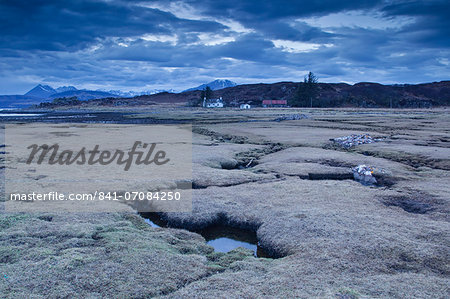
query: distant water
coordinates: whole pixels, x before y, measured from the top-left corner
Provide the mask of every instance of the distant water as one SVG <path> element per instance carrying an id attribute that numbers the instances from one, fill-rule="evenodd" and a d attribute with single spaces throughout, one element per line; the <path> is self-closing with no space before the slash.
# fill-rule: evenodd
<path id="1" fill-rule="evenodd" d="M 140 118 L 128 117 L 131 115 L 135 115 L 137 112 L 113 112 L 91 111 L 53 111 L 49 110 L 43 111 L 23 111 L 16 109 L 7 109 L 5 110 L 0 110 L 0 122 L 13 122 L 17 121 L 24 122 L 35 122 L 58 123 L 65 123 L 69 122 L 74 123 L 106 123 L 129 124 L 172 124 L 183 123 L 184 121 L 168 119 Z"/>
<path id="2" fill-rule="evenodd" d="M 0 117 L 33 117 L 42 115 L 43 114 L 39 114 L 23 113 L 0 113 Z M 4 109 L 0 109 L 0 111 L 2 110 Z"/>

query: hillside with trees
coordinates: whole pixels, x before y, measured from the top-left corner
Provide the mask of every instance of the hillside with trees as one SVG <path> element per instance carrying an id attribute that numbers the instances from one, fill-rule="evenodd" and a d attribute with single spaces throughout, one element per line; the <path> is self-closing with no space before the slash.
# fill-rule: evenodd
<path id="1" fill-rule="evenodd" d="M 152 105 L 162 103 L 176 104 L 190 106 L 200 106 L 202 97 L 222 97 L 227 106 L 236 106 L 240 103 L 250 103 L 256 106 L 261 105 L 263 100 L 287 100 L 289 106 L 296 107 L 351 107 L 374 108 L 424 108 L 444 106 L 450 106 L 450 81 L 446 81 L 418 84 L 385 85 L 377 83 L 363 82 L 352 85 L 344 83 L 317 83 L 314 77 L 308 76 L 304 82 L 282 82 L 270 84 L 250 84 L 240 85 L 210 92 L 205 90 L 198 90 L 179 93 L 173 93 L 165 92 L 157 94 L 139 96 L 131 98 L 110 98 L 81 101 L 81 106 L 125 106 Z M 45 108 L 55 107 L 59 103 L 53 103 Z"/>

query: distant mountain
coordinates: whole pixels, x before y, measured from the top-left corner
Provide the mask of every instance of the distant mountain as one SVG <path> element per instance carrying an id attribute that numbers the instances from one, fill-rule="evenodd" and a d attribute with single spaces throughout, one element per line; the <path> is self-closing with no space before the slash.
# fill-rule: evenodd
<path id="1" fill-rule="evenodd" d="M 80 100 L 87 100 L 101 98 L 117 97 L 117 95 L 112 93 L 99 91 L 87 90 L 79 90 L 73 86 L 63 86 L 55 89 L 48 85 L 39 84 L 24 95 L 0 95 L 0 108 L 22 108 L 38 104 L 42 102 L 47 102 L 57 98 L 70 97 L 76 97 Z"/>
<path id="2" fill-rule="evenodd" d="M 229 80 L 219 79 L 217 79 L 215 80 L 205 84 L 200 85 L 196 87 L 184 90 L 183 92 L 198 90 L 202 90 L 206 88 L 206 87 L 210 87 L 213 90 L 217 90 L 224 89 L 224 88 L 237 86 L 237 84 L 236 83 Z"/>
<path id="3" fill-rule="evenodd" d="M 51 87 L 47 85 L 44 85 L 40 84 L 38 85 L 26 93 L 25 96 L 29 96 L 39 98 L 45 99 L 54 94 L 58 92 L 57 91 Z"/>
<path id="4" fill-rule="evenodd" d="M 98 91 L 88 90 L 84 89 L 80 90 L 73 86 L 65 86 L 59 87 L 55 89 L 48 85 L 39 84 L 24 95 L 29 98 L 29 97 L 36 98 L 44 100 L 51 100 L 56 98 L 71 97 L 76 97 L 80 100 L 87 100 L 96 98 L 117 97 L 117 95 L 112 93 L 102 91 Z"/>
<path id="5" fill-rule="evenodd" d="M 164 92 L 174 93 L 176 91 L 172 89 L 165 90 L 161 89 L 153 89 L 151 90 L 143 91 L 139 92 L 131 91 L 111 90 L 107 91 L 103 90 L 97 90 L 100 91 L 106 92 L 122 97 L 133 97 L 145 95 L 151 95 L 159 93 Z"/>
<path id="6" fill-rule="evenodd" d="M 113 98 L 118 96 L 116 95 L 111 93 L 99 91 L 88 90 L 82 89 L 84 90 L 80 90 L 74 89 L 76 90 L 68 90 L 66 91 L 53 94 L 48 97 L 50 99 L 62 98 L 77 97 L 78 100 L 85 100 L 96 99 L 113 97 Z"/>
<path id="7" fill-rule="evenodd" d="M 61 87 L 56 88 L 56 92 L 60 93 L 62 92 L 71 91 L 75 91 L 78 89 L 73 86 L 63 86 Z"/>
<path id="8" fill-rule="evenodd" d="M 138 92 L 130 91 L 125 92 L 120 90 L 112 90 L 108 91 L 102 90 L 94 90 L 78 89 L 73 86 L 62 86 L 55 89 L 48 85 L 40 84 L 29 91 L 24 95 L 0 95 L 0 108 L 20 108 L 27 107 L 31 105 L 39 104 L 41 102 L 47 102 L 57 98 L 64 98 L 77 97 L 77 99 L 83 101 L 92 99 L 113 98 L 129 98 L 138 96 L 158 94 L 163 92 L 174 93 L 173 89 L 168 90 L 156 89 Z"/>

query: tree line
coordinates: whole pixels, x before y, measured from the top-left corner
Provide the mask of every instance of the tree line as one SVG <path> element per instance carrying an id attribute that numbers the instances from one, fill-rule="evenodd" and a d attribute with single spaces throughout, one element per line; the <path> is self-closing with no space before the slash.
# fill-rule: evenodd
<path id="1" fill-rule="evenodd" d="M 304 77 L 304 81 L 298 85 L 297 89 L 295 94 L 290 101 L 290 106 L 297 107 L 313 107 L 316 99 L 318 98 L 319 93 L 319 89 L 318 78 L 311 71 Z"/>

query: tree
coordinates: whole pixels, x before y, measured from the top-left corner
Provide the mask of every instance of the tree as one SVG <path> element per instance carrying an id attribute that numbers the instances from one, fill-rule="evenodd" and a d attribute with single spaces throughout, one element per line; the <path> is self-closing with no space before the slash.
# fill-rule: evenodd
<path id="1" fill-rule="evenodd" d="M 200 96 L 201 97 L 197 100 L 192 100 L 191 103 L 192 106 L 202 106 L 203 102 L 206 97 L 206 99 L 210 99 L 213 97 L 213 93 L 212 89 L 208 86 L 202 90 Z"/>
<path id="2" fill-rule="evenodd" d="M 212 89 L 208 86 L 202 90 L 201 95 L 201 100 L 203 101 L 204 98 L 209 99 L 211 99 L 213 97 L 213 93 Z"/>
<path id="3" fill-rule="evenodd" d="M 298 107 L 313 107 L 313 101 L 318 95 L 319 89 L 318 80 L 316 76 L 310 71 L 307 76 L 304 77 L 304 82 L 299 84 L 298 88 L 296 93 L 291 101 L 291 106 Z"/>

